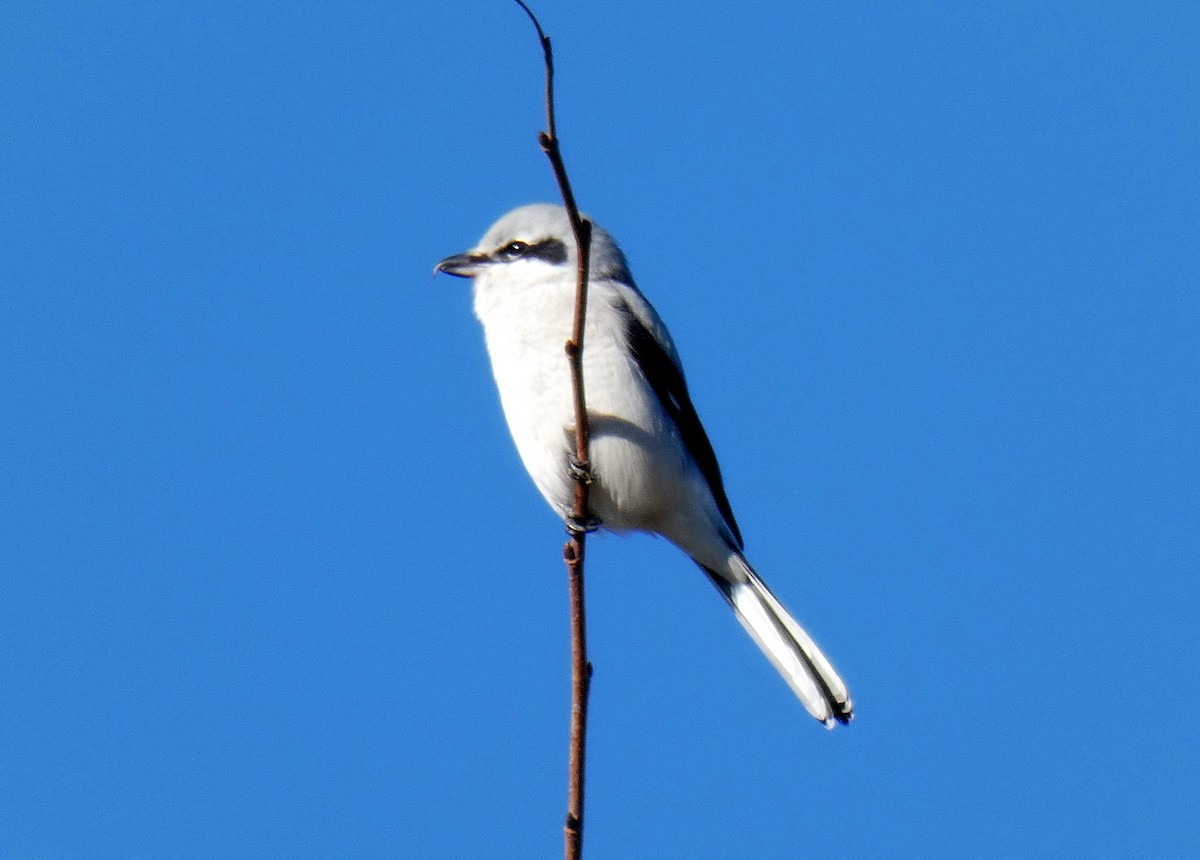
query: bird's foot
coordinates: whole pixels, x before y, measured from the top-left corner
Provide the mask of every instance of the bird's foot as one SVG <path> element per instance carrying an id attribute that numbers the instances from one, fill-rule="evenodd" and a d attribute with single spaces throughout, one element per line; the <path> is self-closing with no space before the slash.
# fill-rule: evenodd
<path id="1" fill-rule="evenodd" d="M 573 454 L 568 456 L 568 474 L 571 479 L 576 482 L 590 485 L 596 479 L 590 468 L 590 463 L 581 460 Z"/>
<path id="2" fill-rule="evenodd" d="M 581 535 L 596 531 L 601 526 L 601 521 L 597 518 L 591 515 L 586 515 L 583 517 L 576 517 L 572 515 L 568 515 L 564 520 L 567 532 L 573 537 L 577 537 Z"/>

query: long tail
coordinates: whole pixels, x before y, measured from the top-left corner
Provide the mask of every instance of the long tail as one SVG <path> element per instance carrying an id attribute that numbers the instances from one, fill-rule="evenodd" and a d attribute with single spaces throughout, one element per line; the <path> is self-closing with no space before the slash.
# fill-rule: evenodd
<path id="1" fill-rule="evenodd" d="M 733 558 L 736 580 L 700 565 L 732 608 L 739 621 L 787 682 L 808 711 L 828 728 L 832 728 L 835 720 L 846 725 L 852 718 L 852 705 L 846 685 L 810 636 L 779 602 L 752 568 L 738 555 Z"/>

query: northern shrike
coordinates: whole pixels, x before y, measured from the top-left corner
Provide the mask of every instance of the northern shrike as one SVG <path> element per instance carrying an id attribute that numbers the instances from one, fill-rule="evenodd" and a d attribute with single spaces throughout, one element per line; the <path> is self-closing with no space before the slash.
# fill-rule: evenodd
<path id="1" fill-rule="evenodd" d="M 593 224 L 583 367 L 590 431 L 591 472 L 590 511 L 604 528 L 617 532 L 638 531 L 661 535 L 688 554 L 709 577 L 752 637 L 812 715 L 828 727 L 850 721 L 853 711 L 847 687 L 813 640 L 779 602 L 744 557 L 742 539 L 725 492 L 714 451 L 689 397 L 680 359 L 665 325 L 635 284 L 622 252 L 608 232 Z M 522 461 L 542 495 L 559 515 L 569 519 L 573 502 L 574 414 L 569 369 L 563 347 L 572 330 L 576 280 L 575 243 L 566 211 L 558 205 L 534 204 L 514 209 L 494 224 L 473 250 L 441 260 L 434 270 L 474 280 L 474 311 L 484 327 L 486 343 L 506 419 Z"/>

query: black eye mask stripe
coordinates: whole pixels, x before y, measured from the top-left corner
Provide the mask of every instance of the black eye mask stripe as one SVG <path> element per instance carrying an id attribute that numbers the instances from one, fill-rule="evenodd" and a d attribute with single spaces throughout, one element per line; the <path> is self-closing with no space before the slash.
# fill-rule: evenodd
<path id="1" fill-rule="evenodd" d="M 567 252 L 565 244 L 561 240 L 554 238 L 549 238 L 532 245 L 519 241 L 515 241 L 498 250 L 494 255 L 498 259 L 507 262 L 519 259 L 537 258 L 553 264 L 565 263 L 567 259 Z"/>
<path id="2" fill-rule="evenodd" d="M 566 245 L 559 239 L 551 238 L 542 241 L 530 247 L 526 256 L 533 256 L 554 264 L 566 263 L 567 257 Z"/>

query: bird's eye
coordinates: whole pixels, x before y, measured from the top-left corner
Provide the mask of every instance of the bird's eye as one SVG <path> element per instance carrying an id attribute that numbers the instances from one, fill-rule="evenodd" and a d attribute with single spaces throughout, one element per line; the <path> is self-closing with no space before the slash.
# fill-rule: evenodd
<path id="1" fill-rule="evenodd" d="M 530 246 L 526 243 L 520 240 L 516 240 L 509 243 L 498 251 L 498 256 L 505 260 L 514 260 L 519 258 L 527 252 Z"/>

